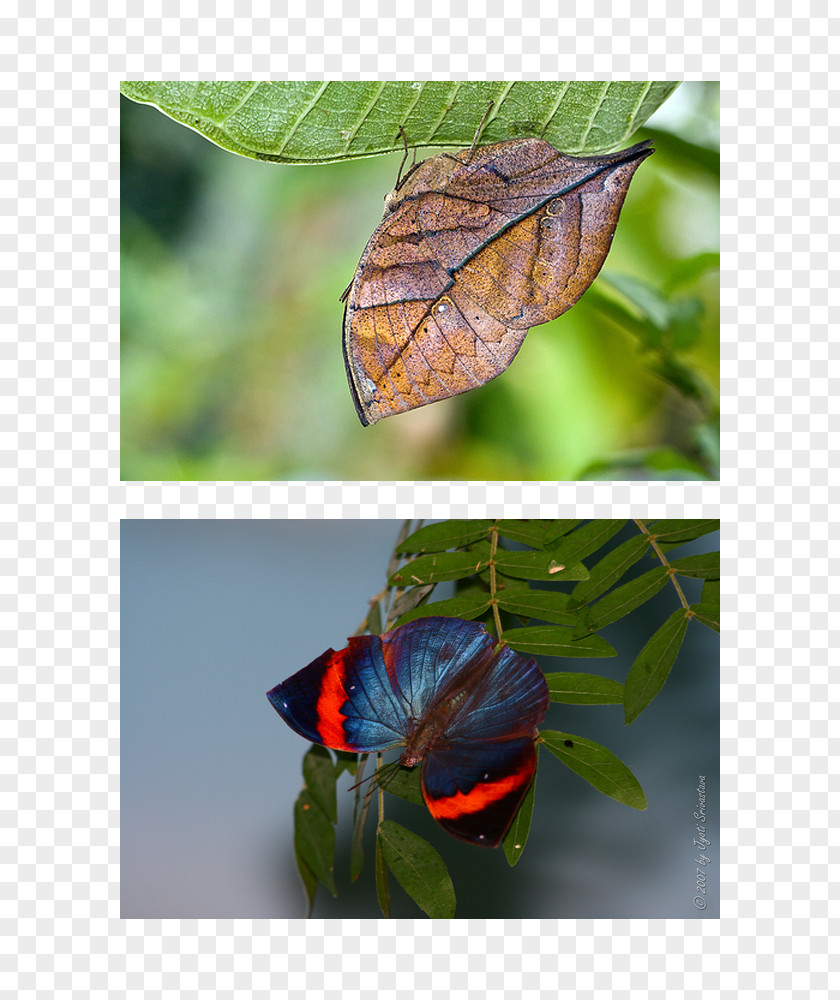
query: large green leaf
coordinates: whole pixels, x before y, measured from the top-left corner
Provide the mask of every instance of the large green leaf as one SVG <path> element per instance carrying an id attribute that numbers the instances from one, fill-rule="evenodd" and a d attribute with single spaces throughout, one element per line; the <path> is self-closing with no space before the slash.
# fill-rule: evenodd
<path id="1" fill-rule="evenodd" d="M 393 821 L 386 820 L 381 823 L 378 832 L 378 840 L 385 863 L 405 891 L 428 916 L 435 918 L 452 918 L 455 912 L 455 893 L 446 865 L 438 852 L 425 840 Z"/>
<path id="2" fill-rule="evenodd" d="M 605 747 L 581 737 L 553 731 L 541 731 L 539 742 L 572 770 L 589 782 L 598 790 L 624 804 L 636 809 L 645 810 L 647 806 L 644 793 L 638 781 L 627 766 Z"/>
<path id="3" fill-rule="evenodd" d="M 336 783 L 337 773 L 328 750 L 323 747 L 313 745 L 303 758 L 303 774 L 306 788 L 324 812 L 335 825 L 337 821 Z"/>
<path id="4" fill-rule="evenodd" d="M 547 655 L 567 657 L 605 657 L 617 655 L 615 649 L 599 635 L 589 635 L 578 640 L 573 640 L 568 629 L 558 626 L 539 626 L 528 628 L 515 628 L 503 632 L 503 639 L 512 649 L 534 655 Z"/>
<path id="5" fill-rule="evenodd" d="M 558 672 L 545 674 L 551 701 L 568 704 L 593 705 L 619 704 L 623 702 L 624 690 L 621 683 L 606 677 L 585 673 Z"/>
<path id="6" fill-rule="evenodd" d="M 614 520 L 602 519 L 595 519 L 582 526 L 562 540 L 554 550 L 555 558 L 559 561 L 568 564 L 580 561 L 588 555 L 600 548 L 626 525 L 627 521 L 623 519 Z"/>
<path id="7" fill-rule="evenodd" d="M 515 816 L 511 825 L 502 841 L 502 845 L 508 864 L 512 867 L 516 864 L 523 853 L 530 829 L 534 805 L 536 780 L 533 779 L 527 793 Z"/>
<path id="8" fill-rule="evenodd" d="M 706 579 L 703 586 L 701 598 L 701 603 L 712 606 L 720 610 L 720 580 L 719 579 Z"/>
<path id="9" fill-rule="evenodd" d="M 648 539 L 642 534 L 627 540 L 609 553 L 590 569 L 589 579 L 579 582 L 571 593 L 571 606 L 576 607 L 592 601 L 604 593 L 618 581 L 630 567 L 643 557 L 649 545 Z"/>
<path id="10" fill-rule="evenodd" d="M 445 552 L 420 556 L 405 565 L 390 578 L 389 585 L 405 587 L 420 584 L 431 584 L 468 577 L 483 569 L 487 563 L 479 555 L 468 552 Z"/>
<path id="11" fill-rule="evenodd" d="M 307 867 L 327 888 L 334 897 L 338 895 L 334 877 L 335 831 L 329 818 L 305 787 L 300 793 L 295 805 L 294 824 L 295 833 L 294 840 L 296 855 L 304 861 Z"/>
<path id="12" fill-rule="evenodd" d="M 307 917 L 311 916 L 318 884 L 318 879 L 296 849 L 295 857 L 299 875 L 302 883 L 306 899 L 306 913 Z"/>
<path id="13" fill-rule="evenodd" d="M 462 546 L 488 535 L 492 522 L 488 520 L 449 520 L 443 522 L 424 526 L 413 533 L 396 547 L 395 551 L 402 553 L 414 553 L 441 552 L 448 549 Z"/>
<path id="14" fill-rule="evenodd" d="M 671 566 L 678 575 L 711 579 L 720 579 L 720 555 L 719 551 L 714 551 L 685 557 L 671 561 Z"/>
<path id="15" fill-rule="evenodd" d="M 420 767 L 408 768 L 398 764 L 388 765 L 377 774 L 376 781 L 383 789 L 396 796 L 417 805 L 424 805 L 420 782 Z"/>
<path id="16" fill-rule="evenodd" d="M 559 591 L 528 590 L 510 592 L 501 592 L 497 598 L 497 604 L 502 609 L 521 616 L 537 618 L 545 621 L 573 627 L 579 623 L 578 615 L 568 611 L 569 595 Z"/>
<path id="17" fill-rule="evenodd" d="M 558 560 L 553 553 L 537 551 L 517 552 L 498 550 L 494 560 L 498 570 L 508 576 L 541 581 L 579 580 L 588 577 L 588 572 L 585 566 L 577 561 L 568 562 Z"/>
<path id="18" fill-rule="evenodd" d="M 427 604 L 403 614 L 397 624 L 402 625 L 417 618 L 433 616 L 455 617 L 470 620 L 474 620 L 490 607 L 489 592 L 472 587 L 469 592 L 464 593 L 452 598 Z"/>
<path id="19" fill-rule="evenodd" d="M 625 681 L 625 724 L 632 722 L 659 692 L 668 676 L 678 653 L 686 631 L 689 617 L 685 609 L 679 607 L 653 635 L 643 648 L 632 665 Z"/>
<path id="20" fill-rule="evenodd" d="M 720 632 L 720 609 L 718 605 L 698 603 L 690 605 L 690 610 L 695 615 L 696 619 L 715 631 Z"/>
<path id="21" fill-rule="evenodd" d="M 678 83 L 617 81 L 527 82 L 361 82 L 128 82 L 121 83 L 121 93 L 134 101 L 148 103 L 226 149 L 252 158 L 290 163 L 318 163 L 389 152 L 403 148 L 402 128 L 410 146 L 470 146 L 479 128 L 481 144 L 538 135 L 567 153 L 592 154 L 617 148 L 633 134 L 675 89 Z"/>
<path id="22" fill-rule="evenodd" d="M 652 536 L 658 541 L 672 542 L 677 541 L 682 542 L 695 539 L 711 532 L 720 530 L 720 519 L 698 519 L 694 520 L 682 519 L 667 520 L 663 519 L 654 523 L 649 529 Z"/>
<path id="23" fill-rule="evenodd" d="M 659 566 L 613 590 L 591 607 L 582 612 L 583 625 L 575 634 L 576 639 L 588 632 L 594 632 L 620 619 L 649 600 L 664 587 L 670 577 L 665 566 Z"/>
<path id="24" fill-rule="evenodd" d="M 537 519 L 532 520 L 522 519 L 520 520 L 499 520 L 498 525 L 498 531 L 504 538 L 523 543 L 532 547 L 545 549 L 553 544 L 561 537 L 573 529 L 581 521 L 574 519 L 555 519 L 551 520 Z"/>

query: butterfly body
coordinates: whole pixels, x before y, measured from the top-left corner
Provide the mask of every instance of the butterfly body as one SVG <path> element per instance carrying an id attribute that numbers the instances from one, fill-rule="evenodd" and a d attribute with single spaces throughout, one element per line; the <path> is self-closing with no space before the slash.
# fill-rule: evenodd
<path id="1" fill-rule="evenodd" d="M 417 164 L 387 197 L 384 217 L 365 248 L 347 297 L 343 339 L 345 366 L 358 415 L 364 424 L 470 390 L 501 374 L 513 360 L 529 328 L 557 317 L 573 305 L 594 280 L 606 257 L 627 189 L 637 166 L 652 152 L 647 142 L 606 156 L 577 158 L 563 154 L 541 139 L 518 139 L 452 154 L 446 152 Z"/>
<path id="2" fill-rule="evenodd" d="M 421 786 L 426 804 L 436 820 L 455 837 L 490 846 L 498 845 L 530 786 L 536 767 L 535 737 L 548 705 L 548 687 L 537 663 L 497 644 L 482 625 L 457 619 L 432 617 L 417 620 L 381 636 L 353 637 L 344 651 L 330 650 L 268 693 L 270 702 L 289 725 L 308 740 L 339 750 L 375 752 L 403 746 L 401 761 L 405 766 L 421 765 Z"/>

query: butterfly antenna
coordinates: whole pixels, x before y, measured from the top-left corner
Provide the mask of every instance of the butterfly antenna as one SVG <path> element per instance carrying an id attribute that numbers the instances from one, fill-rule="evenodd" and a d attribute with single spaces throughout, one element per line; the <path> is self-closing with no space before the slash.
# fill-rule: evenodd
<path id="1" fill-rule="evenodd" d="M 376 789 L 380 787 L 384 789 L 392 779 L 400 765 L 399 761 L 394 761 L 383 765 L 377 768 L 367 777 L 358 781 L 352 786 L 350 790 L 357 789 L 366 782 L 370 782 L 369 786 L 364 794 L 366 798 L 373 794 Z"/>
<path id="2" fill-rule="evenodd" d="M 469 151 L 466 161 L 466 164 L 470 162 L 474 151 L 481 133 L 494 106 L 494 102 L 491 102 L 488 108 L 480 122 L 475 133 L 474 139 Z"/>
<path id="3" fill-rule="evenodd" d="M 395 186 L 395 190 L 399 190 L 402 182 L 402 170 L 408 157 L 408 148 L 407 137 L 404 129 L 401 125 L 399 128 L 399 132 L 403 139 L 405 151 L 405 153 L 398 172 L 397 180 Z M 415 159 L 416 157 L 416 149 L 415 151 Z"/>
<path id="4" fill-rule="evenodd" d="M 358 780 L 347 790 L 351 791 L 356 790 L 366 783 L 372 781 L 386 772 L 390 771 L 394 765 L 393 763 L 388 763 L 376 768 L 373 772 L 365 777 L 361 775 L 368 755 L 364 755 L 364 762 L 357 773 Z"/>

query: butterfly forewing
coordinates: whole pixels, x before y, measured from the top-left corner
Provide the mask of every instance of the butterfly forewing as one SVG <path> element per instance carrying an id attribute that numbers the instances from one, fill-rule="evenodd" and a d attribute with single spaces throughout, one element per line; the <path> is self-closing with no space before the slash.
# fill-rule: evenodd
<path id="1" fill-rule="evenodd" d="M 292 729 L 311 741 L 338 750 L 361 752 L 379 751 L 405 742 L 405 713 L 389 682 L 382 657 L 381 645 L 377 636 L 351 637 L 348 647 L 339 651 L 329 650 L 268 693 L 269 701 Z"/>

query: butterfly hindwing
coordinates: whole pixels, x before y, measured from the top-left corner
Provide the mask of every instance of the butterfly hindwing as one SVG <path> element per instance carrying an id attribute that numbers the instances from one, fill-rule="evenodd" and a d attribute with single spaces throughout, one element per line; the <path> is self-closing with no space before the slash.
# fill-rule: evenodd
<path id="1" fill-rule="evenodd" d="M 533 736 L 523 736 L 515 739 L 496 742 L 478 742 L 456 741 L 447 747 L 438 749 L 423 761 L 421 779 L 423 795 L 430 813 L 447 832 L 460 839 L 490 847 L 496 847 L 505 834 L 529 788 L 536 769 L 536 754 Z"/>

